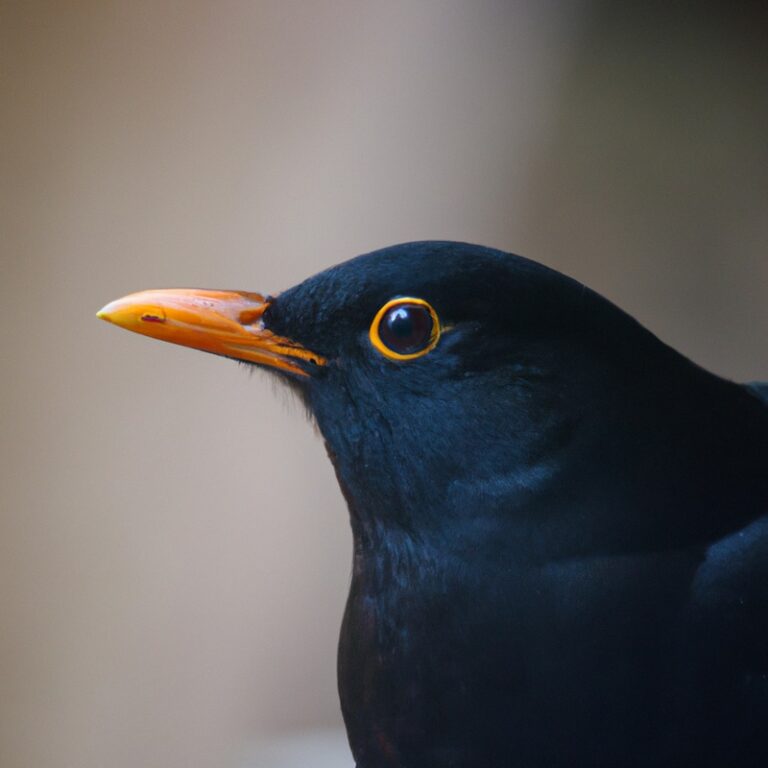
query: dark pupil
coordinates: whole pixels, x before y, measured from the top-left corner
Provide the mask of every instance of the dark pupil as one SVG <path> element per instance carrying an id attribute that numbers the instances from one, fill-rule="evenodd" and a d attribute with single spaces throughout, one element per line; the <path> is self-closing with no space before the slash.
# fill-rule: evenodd
<path id="1" fill-rule="evenodd" d="M 411 354 L 422 350 L 429 344 L 433 330 L 433 321 L 430 313 L 424 306 L 409 304 L 405 304 L 394 307 L 387 311 L 380 321 L 379 334 L 383 343 L 394 352 L 401 354 Z"/>

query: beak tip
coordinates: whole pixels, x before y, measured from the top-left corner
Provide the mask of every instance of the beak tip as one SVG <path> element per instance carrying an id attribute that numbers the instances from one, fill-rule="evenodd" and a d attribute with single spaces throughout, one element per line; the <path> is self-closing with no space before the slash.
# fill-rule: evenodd
<path id="1" fill-rule="evenodd" d="M 106 322 L 111 322 L 112 320 L 110 308 L 109 304 L 103 307 L 96 313 L 96 317 L 101 320 L 108 321 Z"/>

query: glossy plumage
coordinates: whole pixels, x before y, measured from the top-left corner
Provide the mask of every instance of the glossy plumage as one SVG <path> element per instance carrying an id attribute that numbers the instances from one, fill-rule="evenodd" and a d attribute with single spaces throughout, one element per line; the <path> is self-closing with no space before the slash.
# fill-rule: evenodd
<path id="1" fill-rule="evenodd" d="M 320 275 L 278 297 L 267 322 L 334 361 L 306 390 L 349 505 L 355 539 L 353 579 L 339 651 L 339 686 L 350 738 L 359 768 L 444 766 L 739 766 L 768 764 L 768 475 L 768 410 L 754 392 L 712 376 L 670 349 L 618 309 L 580 284 L 528 261 L 478 247 L 448 243 L 416 243 L 363 256 Z M 372 350 L 364 335 L 377 308 L 396 295 L 421 296 L 433 305 L 448 331 L 437 348 L 420 360 L 395 365 Z"/>
<path id="2" fill-rule="evenodd" d="M 388 248 L 336 266 L 271 299 L 262 317 L 265 328 L 322 356 L 323 366 L 302 361 L 303 376 L 279 372 L 296 386 L 319 424 L 348 505 L 355 540 L 352 581 L 339 647 L 339 687 L 343 712 L 358 768 L 573 768 L 581 766 L 768 766 L 768 413 L 764 389 L 727 382 L 693 365 L 608 301 L 576 282 L 529 260 L 473 245 L 425 241 Z M 390 361 L 371 345 L 368 333 L 371 320 L 385 303 L 398 296 L 420 297 L 434 307 L 443 329 L 438 345 L 418 360 Z"/>

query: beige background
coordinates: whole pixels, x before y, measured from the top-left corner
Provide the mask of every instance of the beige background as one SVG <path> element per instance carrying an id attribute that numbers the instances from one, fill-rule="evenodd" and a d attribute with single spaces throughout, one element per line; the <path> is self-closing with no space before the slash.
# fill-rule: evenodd
<path id="1" fill-rule="evenodd" d="M 262 742 L 340 726 L 334 676 L 336 636 L 348 579 L 350 543 L 345 510 L 320 441 L 289 398 L 232 363 L 119 332 L 93 318 L 102 303 L 136 289 L 169 286 L 228 287 L 276 291 L 350 255 L 399 241 L 432 237 L 475 241 L 519 252 L 566 271 L 606 294 L 692 358 L 728 377 L 768 379 L 768 73 L 762 4 L 695 4 L 588 2 L 414 1 L 16 2 L 0 0 L 0 286 L 2 305 L 0 423 L 0 764 L 5 768 L 176 768 L 282 765 Z M 290 765 L 319 765 L 320 758 L 298 755 Z"/>

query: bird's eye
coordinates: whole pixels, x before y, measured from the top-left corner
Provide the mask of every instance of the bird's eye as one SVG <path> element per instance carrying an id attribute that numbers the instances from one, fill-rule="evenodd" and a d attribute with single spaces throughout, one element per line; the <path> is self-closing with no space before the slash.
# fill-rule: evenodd
<path id="1" fill-rule="evenodd" d="M 390 359 L 407 360 L 419 357 L 430 351 L 437 344 L 440 334 L 440 324 L 435 310 L 424 300 L 415 298 L 405 297 L 391 300 L 378 311 L 370 327 L 370 341 L 377 350 Z"/>

